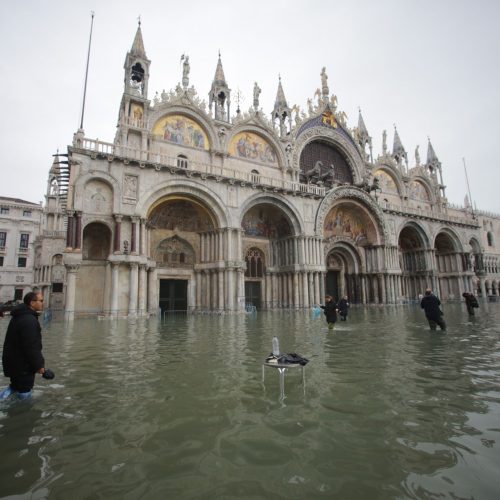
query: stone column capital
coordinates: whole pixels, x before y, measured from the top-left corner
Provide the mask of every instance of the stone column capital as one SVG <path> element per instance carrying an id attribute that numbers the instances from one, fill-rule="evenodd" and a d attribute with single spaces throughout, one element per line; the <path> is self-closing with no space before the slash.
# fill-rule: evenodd
<path id="1" fill-rule="evenodd" d="M 80 264 L 74 263 L 68 263 L 70 264 L 65 264 L 66 269 L 68 273 L 77 273 L 80 267 Z"/>

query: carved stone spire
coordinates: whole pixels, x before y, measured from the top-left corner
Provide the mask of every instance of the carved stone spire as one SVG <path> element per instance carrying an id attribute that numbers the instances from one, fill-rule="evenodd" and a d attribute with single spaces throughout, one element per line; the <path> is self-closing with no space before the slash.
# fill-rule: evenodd
<path id="1" fill-rule="evenodd" d="M 230 118 L 230 90 L 226 82 L 221 60 L 220 51 L 215 74 L 211 89 L 209 93 L 209 108 L 214 119 L 222 121 L 229 122 Z"/>
<path id="2" fill-rule="evenodd" d="M 279 81 L 277 93 L 273 111 L 272 114 L 272 120 L 274 124 L 278 119 L 278 123 L 280 132 L 280 137 L 284 138 L 288 134 L 291 127 L 292 111 L 289 107 L 286 100 L 281 81 L 281 77 L 279 75 Z"/>
<path id="3" fill-rule="evenodd" d="M 403 159 L 405 160 L 406 168 L 408 168 L 408 162 L 407 153 L 403 146 L 397 130 L 396 126 L 394 126 L 394 131 L 393 150 L 392 155 L 395 160 L 399 166 L 402 166 Z"/>
<path id="4" fill-rule="evenodd" d="M 130 54 L 147 59 L 147 57 L 145 51 L 143 40 L 141 29 L 140 20 L 139 23 L 135 36 L 130 53 Z"/>
<path id="5" fill-rule="evenodd" d="M 147 99 L 147 95 L 149 75 L 149 70 L 150 62 L 147 58 L 145 51 L 140 24 L 140 21 L 139 23 L 131 49 L 127 54 L 124 66 L 125 72 L 125 93 Z"/>
<path id="6" fill-rule="evenodd" d="M 430 139 L 428 139 L 428 145 L 427 154 L 426 165 L 425 165 L 428 170 L 429 174 L 438 182 L 437 174 L 439 171 L 439 181 L 442 186 L 443 184 L 441 163 L 438 158 L 435 152 L 431 143 Z M 444 188 L 443 190 L 443 197 L 444 195 Z"/>
<path id="7" fill-rule="evenodd" d="M 428 139 L 427 159 L 426 162 L 427 165 L 440 164 L 440 163 L 435 152 L 431 143 L 430 139 Z"/>
<path id="8" fill-rule="evenodd" d="M 214 82 L 221 84 L 227 85 L 225 79 L 225 77 L 221 60 L 221 56 L 219 52 L 219 56 L 215 74 L 214 78 Z"/>
<path id="9" fill-rule="evenodd" d="M 365 159 L 372 161 L 372 139 L 368 132 L 362 116 L 361 109 L 359 109 L 358 124 L 356 131 L 356 138 L 359 145 L 363 151 L 365 155 Z M 365 150 L 368 144 L 369 149 L 369 153 Z"/>

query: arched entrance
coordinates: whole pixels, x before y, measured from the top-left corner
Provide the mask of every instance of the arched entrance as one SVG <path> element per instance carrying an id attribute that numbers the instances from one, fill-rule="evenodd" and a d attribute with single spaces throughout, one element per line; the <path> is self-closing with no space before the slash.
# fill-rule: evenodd
<path id="1" fill-rule="evenodd" d="M 267 196 L 250 201 L 252 204 L 244 213 L 241 224 L 243 231 L 243 254 L 247 261 L 247 272 L 245 276 L 245 302 L 256 301 L 256 295 L 260 292 L 260 304 L 263 309 L 278 308 L 296 308 L 306 307 L 319 301 L 319 289 L 314 288 L 312 275 L 306 271 L 306 263 L 313 260 L 312 246 L 306 237 L 300 239 L 299 235 L 302 231 L 298 218 L 291 208 L 281 200 Z M 262 276 L 251 276 L 252 268 L 255 264 L 262 265 Z M 261 256 L 256 260 L 257 255 Z"/>
<path id="2" fill-rule="evenodd" d="M 453 234 L 447 231 L 441 231 L 436 236 L 434 243 L 435 258 L 439 283 L 439 292 L 442 299 L 453 299 L 460 298 L 464 288 L 462 277 L 467 270 L 467 263 L 461 250 L 458 238 Z"/>
<path id="3" fill-rule="evenodd" d="M 149 252 L 156 262 L 158 301 L 157 305 L 163 313 L 177 313 L 192 310 L 217 310 L 221 305 L 218 299 L 219 291 L 216 286 L 219 282 L 214 275 L 215 262 L 219 259 L 219 246 L 214 244 L 218 241 L 215 218 L 212 213 L 204 204 L 193 198 L 177 195 L 161 200 L 150 209 L 147 221 L 149 232 Z M 199 269 L 203 263 L 204 270 Z"/>
<path id="4" fill-rule="evenodd" d="M 414 223 L 408 223 L 400 232 L 398 240 L 399 254 L 399 263 L 402 274 L 402 294 L 408 300 L 418 300 L 420 296 L 424 294 L 426 288 L 435 288 L 435 282 L 433 280 L 431 270 L 428 239 L 425 233 L 421 227 Z"/>
<path id="5" fill-rule="evenodd" d="M 246 253 L 245 258 L 246 269 L 245 272 L 245 304 L 253 306 L 258 310 L 262 308 L 262 283 L 264 278 L 265 268 L 265 257 L 263 251 L 256 247 L 250 247 Z"/>
<path id="6" fill-rule="evenodd" d="M 111 250 L 112 234 L 110 229 L 105 223 L 99 222 L 92 222 L 84 227 L 83 231 L 82 258 L 81 267 L 78 277 L 79 282 L 76 288 L 76 305 L 78 303 L 79 313 L 90 314 L 94 314 L 101 313 L 109 309 L 109 305 L 110 293 L 107 279 L 108 261 Z"/>
<path id="7" fill-rule="evenodd" d="M 323 232 L 325 239 L 326 274 L 325 279 L 325 292 L 337 298 L 346 294 L 352 302 L 385 302 L 387 298 L 385 283 L 380 276 L 377 254 L 380 242 L 378 227 L 374 217 L 362 201 L 339 199 L 330 209 L 324 218 L 323 227 Z"/>
<path id="8" fill-rule="evenodd" d="M 325 293 L 331 295 L 337 300 L 346 295 L 352 303 L 362 303 L 360 270 L 361 266 L 360 257 L 357 251 L 350 243 L 344 242 L 337 242 L 329 252 L 326 258 L 326 274 Z"/>

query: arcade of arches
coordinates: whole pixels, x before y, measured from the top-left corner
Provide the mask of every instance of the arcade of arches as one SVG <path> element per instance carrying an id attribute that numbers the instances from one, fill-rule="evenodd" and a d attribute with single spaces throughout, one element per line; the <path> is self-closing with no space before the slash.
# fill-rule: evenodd
<path id="1" fill-rule="evenodd" d="M 158 304 L 163 311 L 228 311 L 243 310 L 248 303 L 259 309 L 292 308 L 307 308 L 323 302 L 326 292 L 337 298 L 346 294 L 352 303 L 395 303 L 408 298 L 415 300 L 429 285 L 444 297 L 458 297 L 463 289 L 472 289 L 474 267 L 481 264 L 473 259 L 474 241 L 470 255 L 462 251 L 459 240 L 453 233 L 443 230 L 432 240 L 418 224 L 409 222 L 399 231 L 398 247 L 384 245 L 382 228 L 370 208 L 355 200 L 337 200 L 328 210 L 324 219 L 321 236 L 305 236 L 300 229 L 298 218 L 287 206 L 276 200 L 255 201 L 242 215 L 240 227 L 222 227 L 213 209 L 204 202 L 192 196 L 179 195 L 163 198 L 150 208 L 147 218 L 134 220 L 122 253 L 128 254 L 129 263 L 113 261 L 120 230 L 120 221 L 115 221 L 114 231 L 104 222 L 90 222 L 83 228 L 81 265 L 92 278 L 92 290 L 86 294 L 87 311 L 108 310 L 112 313 L 137 310 L 139 314 L 158 310 Z M 123 287 L 131 290 L 126 299 L 119 295 Z"/>

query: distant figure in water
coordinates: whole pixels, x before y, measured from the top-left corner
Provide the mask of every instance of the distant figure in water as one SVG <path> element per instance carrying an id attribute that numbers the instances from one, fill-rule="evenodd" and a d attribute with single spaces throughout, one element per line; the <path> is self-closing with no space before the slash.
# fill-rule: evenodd
<path id="1" fill-rule="evenodd" d="M 338 302 L 338 308 L 341 321 L 346 321 L 348 313 L 348 308 L 349 310 L 350 305 L 348 301 L 348 296 L 344 295 L 342 299 Z"/>
<path id="2" fill-rule="evenodd" d="M 480 306 L 479 305 L 476 298 L 472 293 L 468 292 L 465 292 L 461 295 L 464 297 L 467 310 L 467 311 L 470 316 L 474 316 L 475 315 L 474 308 L 478 308 Z"/>
<path id="3" fill-rule="evenodd" d="M 337 304 L 334 299 L 331 295 L 325 295 L 325 305 L 320 305 L 321 309 L 323 309 L 329 329 L 333 329 L 335 324 L 337 320 Z"/>
<path id="4" fill-rule="evenodd" d="M 423 308 L 431 330 L 436 330 L 438 324 L 442 330 L 446 330 L 446 324 L 442 317 L 443 313 L 440 308 L 441 303 L 438 297 L 433 294 L 431 289 L 429 287 L 425 292 L 425 294 L 421 301 L 421 308 Z"/>

